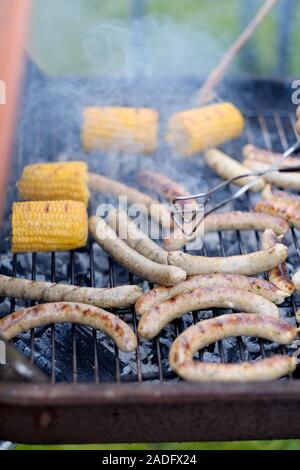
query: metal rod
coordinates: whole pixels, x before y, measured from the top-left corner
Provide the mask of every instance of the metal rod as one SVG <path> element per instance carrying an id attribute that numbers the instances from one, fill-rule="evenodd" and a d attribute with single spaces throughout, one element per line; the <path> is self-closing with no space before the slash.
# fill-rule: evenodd
<path id="1" fill-rule="evenodd" d="M 234 42 L 226 53 L 222 58 L 220 62 L 215 69 L 211 72 L 201 88 L 197 97 L 197 102 L 201 105 L 205 104 L 210 101 L 214 96 L 214 90 L 223 78 L 227 70 L 243 47 L 244 47 L 251 38 L 257 29 L 275 5 L 278 0 L 266 0 L 264 4 L 253 19 L 241 34 Z"/>
<path id="2" fill-rule="evenodd" d="M 98 351 L 97 336 L 97 332 L 94 328 L 93 331 L 93 337 L 94 359 L 94 375 L 95 383 L 99 383 L 99 368 Z M 89 240 L 89 246 L 90 276 L 90 287 L 94 288 L 95 286 L 95 274 L 94 259 L 93 244 L 92 240 Z"/>

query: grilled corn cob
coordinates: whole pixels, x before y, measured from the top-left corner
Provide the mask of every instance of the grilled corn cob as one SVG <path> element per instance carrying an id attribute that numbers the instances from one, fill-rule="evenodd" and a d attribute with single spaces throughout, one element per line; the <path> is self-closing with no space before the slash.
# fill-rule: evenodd
<path id="1" fill-rule="evenodd" d="M 85 205 L 81 202 L 77 201 L 66 201 L 41 201 L 14 203 L 12 213 L 12 251 L 15 253 L 19 252 L 58 251 L 70 250 L 82 247 L 86 244 L 88 230 L 87 213 Z"/>
<path id="2" fill-rule="evenodd" d="M 26 166 L 23 171 L 22 176 L 17 185 L 18 186 L 20 198 L 24 200 L 71 200 L 81 201 L 87 206 L 89 198 L 89 192 L 87 183 L 88 179 L 87 163 L 80 161 L 73 162 L 40 163 Z"/>
<path id="3" fill-rule="evenodd" d="M 81 136 L 84 149 L 88 152 L 94 150 L 98 150 L 102 152 L 116 152 L 143 153 L 148 154 L 154 152 L 157 147 L 158 121 L 158 113 L 152 109 L 143 108 L 109 107 L 89 107 L 84 110 L 84 119 Z"/>
<path id="4" fill-rule="evenodd" d="M 240 111 L 232 103 L 220 103 L 201 108 L 187 110 L 173 115 L 170 119 L 168 125 L 168 132 L 166 138 L 175 153 L 184 156 L 190 156 L 203 151 L 211 147 L 215 147 L 229 140 L 236 138 L 242 133 L 244 126 L 244 119 Z"/>

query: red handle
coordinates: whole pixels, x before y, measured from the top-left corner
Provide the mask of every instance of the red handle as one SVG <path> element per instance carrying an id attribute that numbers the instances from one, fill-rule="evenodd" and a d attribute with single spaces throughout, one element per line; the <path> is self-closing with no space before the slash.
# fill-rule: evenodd
<path id="1" fill-rule="evenodd" d="M 15 124 L 17 104 L 22 76 L 24 51 L 30 8 L 30 0 L 1 0 L 0 5 L 0 55 L 1 59 L 0 64 L 0 220 L 2 213 L 6 192 L 6 184 L 9 167 L 9 162 Z"/>

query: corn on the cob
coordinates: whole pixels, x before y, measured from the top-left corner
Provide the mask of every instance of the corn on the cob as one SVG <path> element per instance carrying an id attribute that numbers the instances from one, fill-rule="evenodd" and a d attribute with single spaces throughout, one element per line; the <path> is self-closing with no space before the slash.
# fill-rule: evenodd
<path id="1" fill-rule="evenodd" d="M 103 152 L 118 152 L 141 153 L 149 154 L 154 152 L 157 147 L 158 123 L 158 114 L 155 110 L 146 108 L 108 107 L 89 107 L 84 110 L 84 119 L 81 136 L 84 149 L 88 152 L 95 150 Z"/>
<path id="2" fill-rule="evenodd" d="M 37 201 L 14 203 L 12 213 L 12 251 L 15 253 L 19 252 L 58 251 L 70 250 L 82 247 L 86 244 L 88 229 L 88 224 L 86 207 L 81 201 Z"/>
<path id="3" fill-rule="evenodd" d="M 175 153 L 184 156 L 190 156 L 203 151 L 211 147 L 215 147 L 229 140 L 236 138 L 242 133 L 244 126 L 244 119 L 240 111 L 232 103 L 220 103 L 201 108 L 187 110 L 173 115 L 170 119 L 168 125 L 168 132 L 166 138 Z"/>
<path id="4" fill-rule="evenodd" d="M 81 201 L 86 205 L 88 204 L 89 196 L 88 183 L 88 168 L 86 163 L 82 161 L 76 161 L 72 162 L 41 163 L 25 166 L 22 176 L 17 185 L 18 186 L 20 198 L 24 200 L 72 200 Z"/>

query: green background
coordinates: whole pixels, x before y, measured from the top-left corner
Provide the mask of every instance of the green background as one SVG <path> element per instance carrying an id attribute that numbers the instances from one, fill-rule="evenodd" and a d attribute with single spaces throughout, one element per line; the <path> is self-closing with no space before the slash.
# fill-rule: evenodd
<path id="1" fill-rule="evenodd" d="M 137 69 L 142 70 L 147 74 L 165 73 L 205 76 L 218 60 L 237 35 L 245 21 L 245 0 L 148 0 L 146 23 L 138 24 L 131 19 L 131 0 L 33 0 L 33 17 L 28 48 L 37 63 L 49 74 L 55 75 L 76 74 L 127 74 Z M 278 12 L 274 12 L 261 26 L 246 53 L 237 60 L 229 73 L 250 74 L 266 76 L 284 74 L 278 67 Z M 166 449 L 287 449 L 291 450 L 300 449 L 300 441 L 273 441 L 230 443 L 153 444 L 70 446 L 27 446 L 19 445 L 17 449 Z M 300 66 L 300 30 L 297 26 L 300 18 L 300 1 L 291 25 L 291 45 L 288 56 L 288 68 L 285 73 L 297 76 Z M 261 0 L 254 0 L 248 4 L 261 5 Z"/>
<path id="2" fill-rule="evenodd" d="M 135 50 L 139 48 L 141 54 L 140 67 L 152 73 L 162 72 L 196 74 L 203 77 L 209 71 L 236 37 L 249 18 L 264 1 L 257 0 L 145 0 L 147 5 L 147 16 L 144 24 L 136 25 L 132 18 L 132 0 L 33 0 L 33 18 L 29 48 L 36 60 L 48 73 L 55 74 L 94 73 L 118 73 L 131 70 Z M 282 70 L 278 70 L 278 41 L 279 17 L 283 17 L 285 13 L 280 8 L 285 0 L 279 0 L 279 5 L 262 24 L 251 42 L 249 54 L 236 61 L 230 72 L 249 73 L 260 75 L 282 74 Z M 288 53 L 288 73 L 295 76 L 299 72 L 300 60 L 299 44 L 300 40 L 300 30 L 297 26 L 300 18 L 300 2 L 296 2 L 295 12 L 290 25 L 291 33 L 291 44 Z M 134 24 L 138 32 L 134 35 Z"/>

